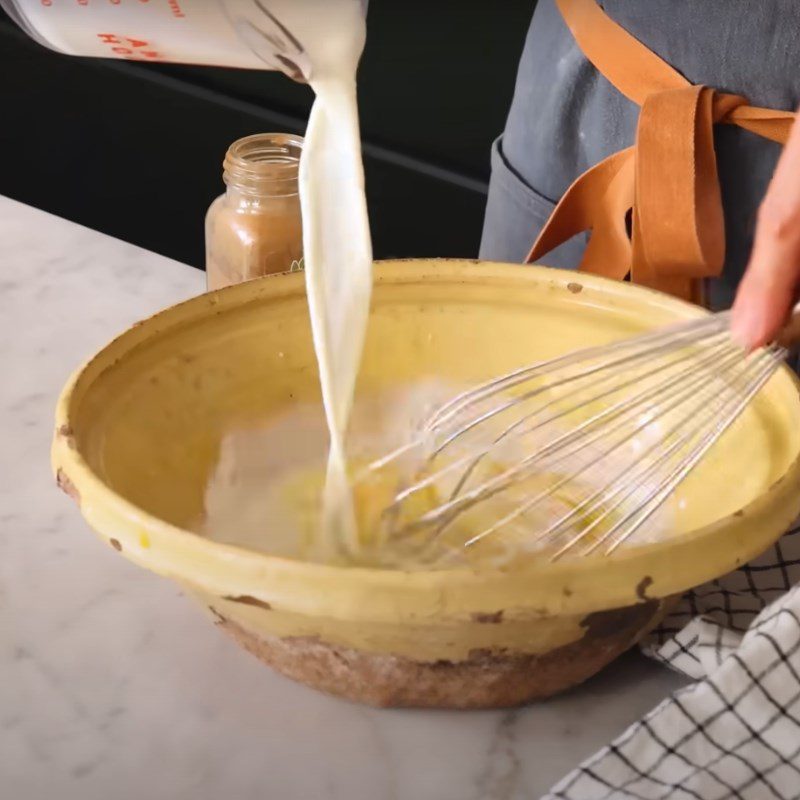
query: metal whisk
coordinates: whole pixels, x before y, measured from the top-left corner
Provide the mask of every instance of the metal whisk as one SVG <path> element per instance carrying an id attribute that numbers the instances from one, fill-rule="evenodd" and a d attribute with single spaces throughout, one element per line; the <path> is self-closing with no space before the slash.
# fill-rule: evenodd
<path id="1" fill-rule="evenodd" d="M 418 438 L 368 466 L 366 477 L 390 469 L 406 475 L 381 518 L 384 534 L 389 540 L 414 542 L 421 551 L 498 546 L 544 551 L 550 558 L 614 551 L 624 543 L 658 534 L 658 524 L 669 526 L 668 499 L 780 366 L 787 350 L 776 344 L 747 355 L 729 337 L 730 314 L 725 311 L 608 345 L 593 347 L 523 367 L 463 393 L 439 408 L 422 426 Z"/>

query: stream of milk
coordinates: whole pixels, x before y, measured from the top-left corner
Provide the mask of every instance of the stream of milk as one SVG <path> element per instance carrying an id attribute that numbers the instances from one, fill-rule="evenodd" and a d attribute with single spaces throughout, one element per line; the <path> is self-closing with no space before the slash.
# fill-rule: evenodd
<path id="1" fill-rule="evenodd" d="M 301 4 L 288 0 L 271 4 L 301 42 L 310 64 L 310 84 L 316 96 L 309 119 L 300 166 L 299 184 L 303 223 L 303 240 L 308 303 L 330 443 L 322 522 L 325 537 L 352 549 L 357 535 L 346 466 L 345 439 L 363 347 L 369 311 L 372 280 L 372 250 L 365 196 L 356 92 L 356 72 L 367 34 L 362 0 L 308 0 Z"/>
<path id="2" fill-rule="evenodd" d="M 312 56 L 314 74 L 312 85 L 317 96 L 308 124 L 300 171 L 300 193 L 304 224 L 304 250 L 307 293 L 324 406 L 330 435 L 330 449 L 325 493 L 323 526 L 326 534 L 354 548 L 356 532 L 346 469 L 344 442 L 367 326 L 372 280 L 372 251 L 364 188 L 357 110 L 355 72 L 363 41 L 364 23 L 357 3 L 348 3 L 354 13 L 346 29 L 353 33 Z"/>

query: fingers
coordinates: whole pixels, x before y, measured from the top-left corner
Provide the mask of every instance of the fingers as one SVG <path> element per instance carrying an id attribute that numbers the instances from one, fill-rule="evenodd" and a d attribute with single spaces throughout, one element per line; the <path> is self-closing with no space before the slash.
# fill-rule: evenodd
<path id="1" fill-rule="evenodd" d="M 753 249 L 746 272 L 739 287 L 733 309 L 732 332 L 735 339 L 748 349 L 753 349 L 772 341 L 779 332 L 790 311 L 800 284 L 800 125 L 795 124 L 781 157 L 759 212 Z"/>
<path id="2" fill-rule="evenodd" d="M 761 234 L 763 242 L 754 246 L 749 266 L 739 287 L 733 308 L 732 325 L 732 334 L 735 340 L 750 351 L 771 342 L 779 332 L 791 309 L 800 279 L 800 240 L 796 243 L 786 241 L 786 237 L 770 232 Z M 800 221 L 796 225 L 800 230 Z"/>

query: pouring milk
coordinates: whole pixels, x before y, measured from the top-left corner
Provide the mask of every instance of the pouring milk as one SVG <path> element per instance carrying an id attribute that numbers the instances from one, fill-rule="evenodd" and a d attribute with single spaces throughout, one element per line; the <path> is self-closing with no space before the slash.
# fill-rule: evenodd
<path id="1" fill-rule="evenodd" d="M 300 167 L 300 194 L 304 225 L 303 237 L 307 294 L 325 412 L 330 434 L 330 450 L 323 508 L 326 541 L 340 541 L 354 548 L 356 532 L 346 467 L 344 442 L 368 320 L 372 279 L 372 252 L 361 158 L 355 75 L 367 32 L 360 0 L 314 0 L 315 12 L 303 17 L 302 29 L 298 28 L 311 65 L 310 83 L 317 96 L 308 123 Z"/>
<path id="2" fill-rule="evenodd" d="M 166 0 L 146 3 L 46 3 L 35 0 L 0 0 L 0 6 L 33 38 L 51 48 L 68 54 L 140 61 L 190 63 L 257 69 L 280 69 L 293 78 L 310 83 L 316 95 L 308 125 L 300 168 L 300 193 L 304 222 L 304 252 L 308 301 L 330 443 L 330 451 L 324 500 L 324 540 L 354 545 L 356 534 L 346 470 L 344 436 L 352 406 L 355 382 L 361 358 L 370 303 L 372 256 L 361 159 L 355 78 L 366 35 L 365 15 L 367 0 Z"/>

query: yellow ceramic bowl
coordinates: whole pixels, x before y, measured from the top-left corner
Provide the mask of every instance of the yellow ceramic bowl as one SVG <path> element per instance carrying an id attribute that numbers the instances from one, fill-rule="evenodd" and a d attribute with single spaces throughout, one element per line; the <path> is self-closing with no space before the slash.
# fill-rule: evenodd
<path id="1" fill-rule="evenodd" d="M 246 647 L 285 674 L 327 691 L 374 704 L 461 707 L 507 706 L 551 694 L 587 678 L 636 641 L 663 613 L 670 599 L 684 590 L 729 571 L 767 548 L 800 511 L 800 403 L 796 381 L 782 369 L 739 425 L 744 434 L 757 431 L 765 443 L 756 455 L 759 482 L 746 491 L 704 491 L 704 483 L 696 480 L 683 529 L 666 541 L 622 551 L 607 560 L 566 560 L 501 571 L 393 571 L 334 567 L 278 558 L 207 540 L 187 530 L 202 512 L 204 487 L 225 430 L 319 395 L 302 275 L 281 275 L 202 296 L 157 315 L 120 336 L 76 374 L 65 389 L 58 405 L 53 461 L 60 485 L 77 501 L 89 525 L 124 557 L 182 584 Z M 424 375 L 444 375 L 460 382 L 474 380 L 577 347 L 609 341 L 661 324 L 706 313 L 659 294 L 628 285 L 541 268 L 454 261 L 415 261 L 378 264 L 371 322 L 359 390 L 371 392 Z M 754 471 L 753 452 L 743 464 L 727 453 L 725 470 Z"/>

